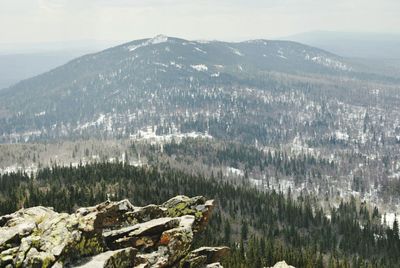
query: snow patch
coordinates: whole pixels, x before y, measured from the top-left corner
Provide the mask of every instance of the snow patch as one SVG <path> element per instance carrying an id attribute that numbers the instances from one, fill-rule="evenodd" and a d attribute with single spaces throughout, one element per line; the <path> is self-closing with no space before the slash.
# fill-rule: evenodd
<path id="1" fill-rule="evenodd" d="M 280 48 L 277 53 L 279 54 L 277 56 L 284 59 L 287 59 L 286 55 L 285 57 L 283 52 Z"/>
<path id="2" fill-rule="evenodd" d="M 156 44 L 163 43 L 168 41 L 168 37 L 163 35 L 158 35 L 153 38 L 149 40 L 151 44 Z"/>
<path id="3" fill-rule="evenodd" d="M 170 64 L 172 66 L 174 66 L 179 69 L 182 69 L 183 66 L 182 65 L 175 62 L 176 61 L 171 61 Z"/>
<path id="4" fill-rule="evenodd" d="M 212 139 L 212 135 L 211 137 L 208 133 L 193 132 L 185 133 L 176 132 L 171 134 L 161 135 L 157 135 L 156 133 L 157 127 L 148 126 L 148 127 L 143 130 L 139 130 L 136 134 L 130 135 L 130 139 L 137 141 L 145 141 L 153 145 L 157 144 L 161 144 L 170 143 L 174 141 L 178 143 L 182 141 L 182 139 L 187 138 L 195 138 Z"/>
<path id="5" fill-rule="evenodd" d="M 237 49 L 230 47 L 228 48 L 232 50 L 231 51 L 235 54 L 239 56 L 244 56 L 244 54 L 242 53 Z"/>
<path id="6" fill-rule="evenodd" d="M 199 52 L 204 53 L 202 54 L 207 54 L 207 52 L 197 47 L 194 48 L 194 49 Z"/>
<path id="7" fill-rule="evenodd" d="M 344 133 L 340 131 L 336 131 L 334 135 L 337 140 L 339 140 L 348 141 L 349 139 L 349 135 L 346 133 Z"/>
<path id="8" fill-rule="evenodd" d="M 305 60 L 312 61 L 318 64 L 334 69 L 345 71 L 351 71 L 352 69 L 345 64 L 340 61 L 327 57 L 321 55 L 313 56 L 313 57 L 308 54 L 306 54 L 304 58 Z"/>
<path id="9" fill-rule="evenodd" d="M 389 227 L 393 227 L 393 224 L 394 222 L 396 218 L 397 222 L 400 222 L 400 216 L 395 214 L 396 213 L 386 213 L 381 216 L 381 223 L 388 226 Z"/>
<path id="10" fill-rule="evenodd" d="M 43 112 L 35 113 L 35 117 L 37 117 L 44 116 L 46 113 L 46 111 L 41 111 Z"/>
<path id="11" fill-rule="evenodd" d="M 191 65 L 191 69 L 192 68 L 198 71 L 208 71 L 208 67 L 207 66 L 203 64 L 198 64 L 200 65 Z"/>
<path id="12" fill-rule="evenodd" d="M 131 52 L 136 50 L 136 49 L 150 45 L 153 45 L 163 43 L 168 41 L 168 37 L 163 35 L 157 35 L 156 37 L 149 39 L 145 41 L 144 42 L 137 45 L 130 46 L 129 45 L 128 50 L 131 51 Z"/>
<path id="13" fill-rule="evenodd" d="M 243 177 L 244 175 L 244 171 L 241 170 L 233 167 L 227 167 L 226 170 L 225 175 L 231 175 Z"/>
<path id="14" fill-rule="evenodd" d="M 263 181 L 259 179 L 249 178 L 249 182 L 253 185 L 257 187 L 262 187 L 263 185 Z"/>

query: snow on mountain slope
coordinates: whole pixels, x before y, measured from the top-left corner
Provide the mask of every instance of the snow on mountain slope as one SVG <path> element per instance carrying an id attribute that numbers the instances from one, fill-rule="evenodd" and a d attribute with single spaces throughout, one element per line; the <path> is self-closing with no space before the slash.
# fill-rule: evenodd
<path id="1" fill-rule="evenodd" d="M 192 41 L 160 35 L 152 38 L 133 41 L 96 53 L 77 58 L 64 65 L 36 77 L 22 81 L 9 89 L 0 92 L 0 120 L 6 120 L 1 122 L 0 135 L 7 133 L 8 137 L 18 137 L 24 133 L 40 133 L 44 135 L 55 132 L 61 135 L 73 131 L 80 134 L 89 129 L 95 129 L 107 123 L 86 123 L 95 121 L 103 114 L 108 120 L 106 131 L 112 133 L 118 132 L 128 134 L 126 123 L 137 123 L 159 112 L 161 105 L 164 112 L 182 108 L 181 104 L 188 91 L 196 89 L 198 93 L 191 93 L 190 99 L 196 102 L 195 106 L 200 105 L 197 94 L 203 94 L 202 89 L 225 86 L 247 86 L 263 78 L 267 72 L 292 74 L 339 75 L 351 72 L 352 68 L 341 58 L 325 51 L 297 43 L 284 41 L 259 40 L 235 43 L 216 41 Z M 154 123 L 142 121 L 141 126 Z M 120 113 L 127 115 L 121 119 Z M 120 122 L 117 127 L 116 121 Z M 38 114 L 42 116 L 32 116 Z"/>

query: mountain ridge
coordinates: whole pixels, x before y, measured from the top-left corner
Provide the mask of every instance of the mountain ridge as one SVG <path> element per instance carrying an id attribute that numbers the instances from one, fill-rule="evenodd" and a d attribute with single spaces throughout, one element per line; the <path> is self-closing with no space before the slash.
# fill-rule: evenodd
<path id="1" fill-rule="evenodd" d="M 155 45 L 171 41 L 176 42 L 180 42 L 186 45 L 187 44 L 226 44 L 224 45 L 233 44 L 265 44 L 269 43 L 274 44 L 274 43 L 279 44 L 289 44 L 306 48 L 312 49 L 330 56 L 336 57 L 340 57 L 328 51 L 300 43 L 300 42 L 284 40 L 276 40 L 258 39 L 236 42 L 232 42 L 213 40 L 200 40 L 198 41 L 194 40 L 192 41 L 180 38 L 175 37 L 171 37 L 160 34 L 152 38 L 147 38 L 135 40 L 105 49 L 98 52 L 95 52 L 84 55 L 71 60 L 64 64 L 48 71 L 33 77 L 25 79 L 20 82 L 22 82 L 53 72 L 58 69 L 64 66 L 69 64 L 78 63 L 82 60 L 86 59 L 89 57 L 95 57 L 99 55 L 113 51 L 117 49 L 132 49 L 132 46 L 149 42 L 147 45 Z M 158 42 L 152 43 L 151 41 L 158 38 L 164 39 L 164 42 Z M 232 48 L 232 52 L 240 56 L 240 52 L 236 51 Z M 130 51 L 133 51 L 140 48 L 145 46 L 140 46 Z M 278 57 L 282 58 L 282 55 L 278 55 Z"/>
<path id="2" fill-rule="evenodd" d="M 12 87 L 0 91 L 0 103 L 3 107 L 0 113 L 0 118 L 3 126 L 0 130 L 0 134 L 38 131 L 48 133 L 56 126 L 58 133 L 65 132 L 65 125 L 72 125 L 67 132 L 77 129 L 85 122 L 101 117 L 101 114 L 120 112 L 128 114 L 132 106 L 144 108 L 143 103 L 154 99 L 156 106 L 163 106 L 163 110 L 172 108 L 173 102 L 179 101 L 179 97 L 169 97 L 171 103 L 162 103 L 160 99 L 155 100 L 160 94 L 166 97 L 173 91 L 178 95 L 184 95 L 193 89 L 201 90 L 197 93 L 202 95 L 201 88 L 231 87 L 246 87 L 256 85 L 263 85 L 270 82 L 269 73 L 273 72 L 284 73 L 305 73 L 321 75 L 339 75 L 345 73 L 352 73 L 352 68 L 340 58 L 330 53 L 294 42 L 257 40 L 234 43 L 215 41 L 190 41 L 183 39 L 159 35 L 152 38 L 136 40 L 95 53 L 89 54 L 70 61 L 66 64 L 38 76 L 20 82 Z"/>

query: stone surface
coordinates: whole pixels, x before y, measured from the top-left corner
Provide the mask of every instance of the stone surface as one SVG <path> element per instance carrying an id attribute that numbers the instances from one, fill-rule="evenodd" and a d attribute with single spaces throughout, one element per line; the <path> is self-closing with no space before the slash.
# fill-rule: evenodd
<path id="1" fill-rule="evenodd" d="M 205 247 L 190 251 L 195 234 L 203 228 L 208 221 L 213 206 L 213 200 L 207 200 L 203 197 L 190 198 L 185 196 L 177 196 L 160 205 L 150 205 L 143 207 L 135 207 L 127 200 L 115 202 L 107 201 L 92 207 L 81 208 L 72 214 L 54 212 L 53 208 L 37 207 L 22 209 L 12 214 L 0 216 L 0 267 L 129 267 L 222 267 L 219 263 L 220 259 L 229 253 L 229 249 L 224 247 Z"/>
<path id="2" fill-rule="evenodd" d="M 223 267 L 219 262 L 215 262 L 217 263 L 208 264 L 204 267 L 208 268 L 223 268 Z"/>
<path id="3" fill-rule="evenodd" d="M 192 268 L 197 267 L 206 267 L 207 264 L 212 264 L 216 267 L 221 264 L 217 263 L 223 258 L 229 254 L 230 250 L 228 247 L 202 247 L 197 249 L 190 252 L 185 258 L 181 260 L 180 265 L 181 268 L 190 267 Z"/>
<path id="4" fill-rule="evenodd" d="M 269 268 L 295 268 L 294 266 L 288 265 L 285 261 L 281 261 L 277 263 L 272 267 Z"/>
<path id="5" fill-rule="evenodd" d="M 138 250 L 134 248 L 130 247 L 129 248 L 125 248 L 113 251 L 107 251 L 92 257 L 86 260 L 81 264 L 76 265 L 75 267 L 86 268 L 126 268 L 133 267 L 135 258 L 137 251 Z"/>

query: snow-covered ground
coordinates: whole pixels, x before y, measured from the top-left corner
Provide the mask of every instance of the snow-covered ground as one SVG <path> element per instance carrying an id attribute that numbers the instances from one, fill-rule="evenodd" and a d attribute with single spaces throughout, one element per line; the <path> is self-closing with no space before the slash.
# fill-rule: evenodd
<path id="1" fill-rule="evenodd" d="M 383 213 L 381 217 L 381 223 L 386 225 L 390 227 L 393 227 L 393 224 L 395 220 L 396 219 L 399 224 L 400 220 L 400 215 L 399 215 L 395 213 Z"/>
<path id="2" fill-rule="evenodd" d="M 227 167 L 225 172 L 225 176 L 233 176 L 231 175 L 236 176 L 243 177 L 244 175 L 244 171 L 241 170 L 233 167 Z"/>
<path id="3" fill-rule="evenodd" d="M 344 63 L 340 61 L 328 57 L 322 56 L 324 55 L 311 56 L 308 54 L 306 54 L 304 58 L 306 60 L 311 61 L 324 66 L 334 69 L 345 71 L 350 71 L 353 69 Z"/>
<path id="4" fill-rule="evenodd" d="M 163 35 L 157 35 L 156 37 L 149 39 L 146 41 L 137 45 L 128 46 L 128 48 L 127 49 L 132 52 L 139 48 L 154 44 L 158 44 L 163 43 L 168 41 L 168 37 Z"/>
<path id="5" fill-rule="evenodd" d="M 191 69 L 192 68 L 198 71 L 208 71 L 208 67 L 206 65 L 202 64 L 197 64 L 199 65 L 191 65 Z"/>
<path id="6" fill-rule="evenodd" d="M 178 143 L 182 141 L 182 139 L 187 138 L 197 138 L 212 139 L 212 135 L 211 137 L 208 133 L 192 132 L 186 133 L 182 133 L 176 130 L 173 133 L 164 135 L 158 135 L 156 134 L 157 128 L 156 126 L 149 126 L 143 130 L 139 130 L 136 134 L 131 135 L 130 138 L 131 140 L 140 141 L 145 141 L 151 144 L 162 144 L 169 143 L 173 141 Z"/>

